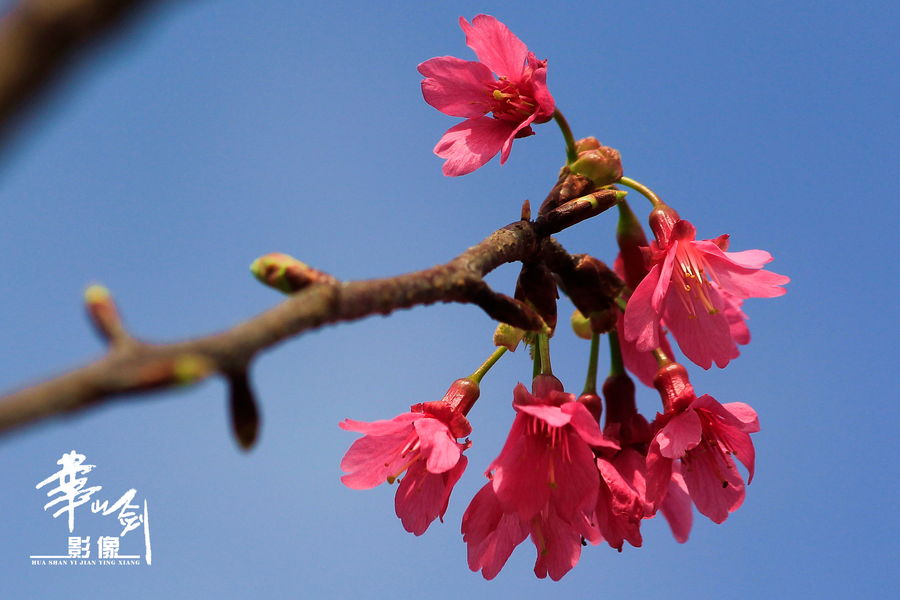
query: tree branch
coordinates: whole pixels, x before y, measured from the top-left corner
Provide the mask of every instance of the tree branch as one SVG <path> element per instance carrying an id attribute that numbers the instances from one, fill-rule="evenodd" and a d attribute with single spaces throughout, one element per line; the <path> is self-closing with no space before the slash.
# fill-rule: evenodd
<path id="1" fill-rule="evenodd" d="M 557 254 L 566 252 L 556 244 L 542 244 L 548 234 L 590 217 L 613 205 L 623 193 L 604 189 L 564 203 L 534 221 L 520 220 L 500 229 L 449 262 L 428 269 L 392 277 L 342 283 L 328 276 L 308 285 L 273 308 L 222 333 L 171 344 L 151 344 L 137 341 L 121 331 L 115 336 L 107 335 L 116 330 L 114 306 L 96 307 L 107 299 L 100 293 L 94 306 L 89 302 L 89 313 L 110 343 L 109 353 L 95 362 L 43 382 L 0 397 L 0 433 L 56 415 L 78 411 L 121 396 L 196 383 L 215 372 L 246 385 L 246 371 L 251 360 L 260 351 L 299 334 L 332 323 L 351 321 L 375 314 L 386 315 L 399 309 L 442 302 L 474 303 L 495 319 L 527 330 L 542 329 L 543 321 L 525 304 L 490 289 L 482 277 L 504 263 L 530 260 L 547 247 Z"/>
<path id="2" fill-rule="evenodd" d="M 128 18 L 152 0 L 22 0 L 0 20 L 0 138 L 5 137 L 11 129 L 16 116 L 25 109 L 38 94 L 45 90 L 55 77 L 62 73 L 68 64 L 90 45 L 127 22 Z"/>

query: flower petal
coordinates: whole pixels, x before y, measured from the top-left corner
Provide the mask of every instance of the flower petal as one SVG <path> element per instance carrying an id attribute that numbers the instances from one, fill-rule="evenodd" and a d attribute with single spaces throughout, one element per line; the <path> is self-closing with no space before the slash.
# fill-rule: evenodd
<path id="1" fill-rule="evenodd" d="M 446 424 L 435 418 L 423 418 L 414 423 L 419 438 L 421 453 L 426 460 L 426 468 L 432 473 L 442 473 L 451 469 L 457 464 L 461 454 L 460 444 L 452 437 Z"/>
<path id="2" fill-rule="evenodd" d="M 517 125 L 510 133 L 504 142 L 501 148 L 501 156 L 500 163 L 504 164 L 508 158 L 511 151 L 511 147 L 514 139 L 534 121 L 536 116 L 535 114 L 531 114 L 524 120 Z"/>
<path id="3" fill-rule="evenodd" d="M 460 16 L 459 23 L 466 35 L 466 43 L 475 53 L 479 59 L 483 63 L 495 73 L 506 77 L 511 81 L 516 82 L 520 81 L 528 52 L 526 45 L 501 22 L 492 16 L 481 14 L 474 17 L 471 24 Z"/>
<path id="4" fill-rule="evenodd" d="M 482 63 L 447 56 L 433 58 L 420 64 L 417 69 L 425 78 L 420 84 L 425 101 L 438 110 L 451 116 L 468 118 L 481 116 L 490 111 L 491 86 L 495 81 L 489 69 Z"/>
<path id="5" fill-rule="evenodd" d="M 578 402 L 567 402 L 560 407 L 563 412 L 570 415 L 570 424 L 572 428 L 584 442 L 595 447 L 615 450 L 619 450 L 619 444 L 613 440 L 605 437 L 600 429 L 599 424 L 584 405 Z"/>
<path id="6" fill-rule="evenodd" d="M 624 338 L 634 343 L 637 350 L 642 351 L 649 351 L 659 346 L 658 345 L 660 311 L 653 305 L 653 298 L 658 287 L 668 288 L 669 280 L 662 280 L 660 276 L 661 266 L 657 264 L 652 267 L 628 300 L 624 316 Z"/>
<path id="7" fill-rule="evenodd" d="M 710 285 L 705 289 L 717 312 L 710 312 L 699 301 L 693 306 L 694 314 L 689 313 L 684 304 L 675 293 L 669 295 L 666 302 L 663 317 L 667 326 L 675 338 L 685 356 L 702 368 L 709 369 L 714 361 L 719 368 L 724 368 L 731 360 L 739 355 L 739 351 L 731 335 L 731 328 L 722 310 L 723 302 L 716 289 Z"/>
<path id="8" fill-rule="evenodd" d="M 481 570 L 484 578 L 489 580 L 495 577 L 505 564 L 514 548 L 528 536 L 528 527 L 516 515 L 503 512 L 493 490 L 491 482 L 487 482 L 475 496 L 463 515 L 461 529 L 464 541 L 467 545 L 468 566 L 473 571 Z"/>
<path id="9" fill-rule="evenodd" d="M 446 510 L 452 489 L 461 476 L 468 461 L 462 456 L 455 467 L 446 473 L 435 474 L 426 469 L 422 460 L 416 461 L 409 469 L 399 485 L 395 497 L 395 511 L 407 531 L 416 535 L 422 535 L 435 518 L 442 517 Z"/>
<path id="10" fill-rule="evenodd" d="M 730 457 L 722 453 L 718 447 L 703 445 L 691 452 L 688 460 L 684 461 L 682 470 L 689 493 L 699 511 L 716 523 L 721 523 L 726 520 L 729 513 L 734 511 L 742 504 L 745 494 L 744 483 Z"/>
<path id="11" fill-rule="evenodd" d="M 702 245 L 698 241 L 697 249 L 702 251 L 707 262 L 714 273 L 714 279 L 718 285 L 726 291 L 740 298 L 759 297 L 765 298 L 781 296 L 787 292 L 784 288 L 778 287 L 790 282 L 790 278 L 764 269 L 744 266 L 731 258 L 732 254 L 743 254 L 723 252 L 713 244 Z"/>
<path id="12" fill-rule="evenodd" d="M 678 543 L 685 543 L 688 539 L 692 526 L 693 514 L 691 500 L 686 484 L 680 471 L 680 467 L 676 462 L 673 466 L 672 477 L 669 484 L 665 499 L 660 507 L 660 510 L 670 526 L 673 536 Z"/>
<path id="13" fill-rule="evenodd" d="M 578 563 L 581 551 L 581 534 L 580 530 L 564 519 L 553 509 L 549 507 L 547 511 L 541 515 L 540 521 L 533 525 L 531 537 L 537 551 L 537 558 L 535 563 L 534 572 L 538 578 L 545 578 L 548 574 L 552 580 L 558 581 Z"/>
<path id="14" fill-rule="evenodd" d="M 405 412 L 389 420 L 380 420 L 372 422 L 365 422 L 345 419 L 337 425 L 342 429 L 370 435 L 382 436 L 380 435 L 390 435 L 407 428 L 410 422 L 423 418 L 422 413 Z"/>
<path id="15" fill-rule="evenodd" d="M 443 167 L 443 173 L 448 176 L 458 176 L 467 174 L 481 167 L 500 151 L 514 125 L 507 121 L 482 116 L 469 119 L 447 130 L 434 149 L 434 153 L 445 160 Z"/>
<path id="16" fill-rule="evenodd" d="M 385 482 L 389 476 L 397 476 L 409 458 L 400 454 L 417 440 L 413 425 L 407 424 L 407 429 L 390 435 L 382 436 L 367 435 L 355 441 L 350 447 L 341 462 L 340 467 L 349 474 L 340 477 L 343 483 L 352 489 L 368 489 Z"/>
<path id="17" fill-rule="evenodd" d="M 702 426 L 696 411 L 689 409 L 682 413 L 672 418 L 658 433 L 655 439 L 659 444 L 660 453 L 666 458 L 675 459 L 683 457 L 686 452 L 694 448 L 700 443 L 702 434 Z"/>

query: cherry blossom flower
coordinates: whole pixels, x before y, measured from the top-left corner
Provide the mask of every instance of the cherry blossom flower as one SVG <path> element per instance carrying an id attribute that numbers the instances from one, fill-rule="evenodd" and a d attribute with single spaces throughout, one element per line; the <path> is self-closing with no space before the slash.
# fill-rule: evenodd
<path id="1" fill-rule="evenodd" d="M 678 364 L 674 368 L 663 370 L 661 379 L 672 381 L 679 387 L 677 392 L 665 398 L 666 413 L 658 416 L 656 423 L 658 430 L 650 445 L 647 456 L 647 500 L 655 506 L 659 506 L 671 488 L 674 461 L 679 460 L 686 490 L 701 513 L 717 523 L 721 523 L 742 504 L 745 496 L 744 480 L 737 469 L 732 456 L 736 456 L 748 470 L 748 483 L 752 480 L 754 473 L 755 450 L 748 434 L 760 431 L 756 412 L 748 405 L 740 402 L 721 404 L 709 395 L 696 397 L 690 384 L 686 383 L 686 371 Z"/>
<path id="2" fill-rule="evenodd" d="M 576 564 L 580 556 L 582 538 L 592 535 L 590 519 L 595 509 L 600 481 L 592 447 L 618 449 L 617 444 L 605 438 L 590 411 L 571 394 L 564 393 L 558 379 L 541 374 L 533 380 L 533 395 L 520 383 L 515 389 L 513 404 L 517 415 L 502 451 L 489 467 L 490 482 L 474 497 L 463 518 L 462 532 L 468 547 L 469 565 L 473 571 L 481 570 L 484 577 L 490 579 L 502 568 L 515 546 L 530 535 L 538 554 L 534 571 L 537 576 L 558 580 Z"/>
<path id="3" fill-rule="evenodd" d="M 369 423 L 346 419 L 338 425 L 343 429 L 365 434 L 352 444 L 341 462 L 341 469 L 348 473 L 340 478 L 344 484 L 353 489 L 370 489 L 384 482 L 393 483 L 405 472 L 395 495 L 395 511 L 406 530 L 420 536 L 435 518 L 443 519 L 452 489 L 461 476 L 467 464 L 467 458 L 461 454 L 470 444 L 456 441 L 470 434 L 471 428 L 459 405 L 471 405 L 473 395 L 477 398 L 477 386 L 466 380 L 457 380 L 441 401 L 413 405 L 410 410 L 393 418 Z"/>
<path id="4" fill-rule="evenodd" d="M 763 269 L 764 265 L 772 260 L 770 253 L 760 250 L 727 253 L 727 235 L 713 240 L 695 240 L 695 227 L 689 222 L 678 218 L 677 213 L 667 207 L 656 209 L 651 217 L 651 225 L 657 238 L 651 245 L 648 253 L 652 266 L 629 300 L 624 317 L 624 338 L 633 341 L 638 352 L 652 350 L 661 344 L 660 327 L 661 321 L 674 336 L 684 354 L 695 363 L 707 370 L 714 361 L 721 368 L 739 354 L 736 344 L 749 342 L 749 336 L 740 307 L 741 300 L 751 297 L 775 297 L 786 293 L 781 286 L 789 282 L 789 278 Z"/>
<path id="5" fill-rule="evenodd" d="M 480 62 L 470 61 L 448 56 L 433 58 L 420 64 L 417 71 L 426 78 L 421 83 L 424 100 L 443 113 L 467 120 L 447 130 L 434 149 L 435 154 L 444 159 L 443 174 L 450 176 L 460 176 L 478 169 L 500 151 L 502 164 L 506 162 L 514 139 L 533 135 L 531 124 L 550 121 L 556 106 L 546 84 L 546 60 L 540 60 L 502 23 L 492 16 L 478 15 L 470 23 L 461 17 L 459 23 L 466 35 L 466 43 L 474 51 Z"/>

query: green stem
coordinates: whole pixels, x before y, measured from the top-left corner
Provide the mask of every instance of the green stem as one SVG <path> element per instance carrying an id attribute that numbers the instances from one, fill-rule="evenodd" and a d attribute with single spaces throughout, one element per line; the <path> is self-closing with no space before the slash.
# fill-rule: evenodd
<path id="1" fill-rule="evenodd" d="M 553 114 L 553 118 L 559 127 L 563 135 L 566 144 L 567 166 L 577 160 L 577 153 L 575 147 L 575 141 L 570 127 L 567 121 L 560 111 L 556 109 Z"/>
<path id="2" fill-rule="evenodd" d="M 610 376 L 620 376 L 625 374 L 625 370 L 619 342 L 617 332 L 613 330 L 609 332 L 610 358 Z"/>
<path id="3" fill-rule="evenodd" d="M 548 375 L 552 375 L 552 370 L 550 362 L 549 340 L 549 336 L 545 334 L 539 334 L 538 342 L 540 349 L 540 374 Z"/>
<path id="4" fill-rule="evenodd" d="M 662 200 L 649 188 L 637 181 L 627 177 L 621 177 L 617 183 L 627 186 L 637 191 L 648 199 L 652 203 L 654 207 L 663 204 Z"/>
<path id="5" fill-rule="evenodd" d="M 490 356 L 477 370 L 468 377 L 476 383 L 480 383 L 485 374 L 487 373 L 507 350 L 505 346 L 500 346 Z"/>
<path id="6" fill-rule="evenodd" d="M 541 372 L 541 354 L 539 344 L 536 340 L 532 346 L 533 362 L 533 378 L 538 376 Z"/>
<path id="7" fill-rule="evenodd" d="M 671 360 L 665 353 L 661 348 L 655 348 L 652 352 L 656 360 L 659 367 L 662 367 L 672 362 Z"/>
<path id="8" fill-rule="evenodd" d="M 596 395 L 597 391 L 597 370 L 599 354 L 599 334 L 593 333 L 591 340 L 591 344 L 588 369 L 584 389 L 582 394 L 591 394 Z"/>

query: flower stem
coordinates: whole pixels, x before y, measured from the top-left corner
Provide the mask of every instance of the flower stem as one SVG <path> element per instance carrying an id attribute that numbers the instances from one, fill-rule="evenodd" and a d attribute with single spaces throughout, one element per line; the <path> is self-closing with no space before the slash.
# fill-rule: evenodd
<path id="1" fill-rule="evenodd" d="M 553 118 L 556 122 L 560 129 L 564 138 L 566 145 L 567 165 L 573 163 L 577 158 L 577 153 L 575 147 L 575 141 L 570 127 L 567 121 L 560 111 L 556 109 L 553 114 Z"/>
<path id="2" fill-rule="evenodd" d="M 480 383 L 485 374 L 490 370 L 499 359 L 507 350 L 505 346 L 500 346 L 494 351 L 488 359 L 467 378 L 472 380 L 476 383 Z"/>
<path id="3" fill-rule="evenodd" d="M 655 348 L 652 352 L 656 360 L 659 367 L 663 367 L 673 361 L 666 355 L 662 348 Z"/>
<path id="4" fill-rule="evenodd" d="M 538 345 L 540 349 L 540 374 L 548 375 L 552 375 L 552 370 L 550 361 L 549 340 L 549 336 L 545 334 L 539 334 L 538 339 Z"/>
<path id="5" fill-rule="evenodd" d="M 633 179 L 622 176 L 617 183 L 627 186 L 637 191 L 644 196 L 655 206 L 663 204 L 662 200 L 649 188 Z"/>
<path id="6" fill-rule="evenodd" d="M 609 332 L 610 360 L 610 376 L 619 376 L 625 374 L 625 370 L 617 332 L 613 330 Z"/>
<path id="7" fill-rule="evenodd" d="M 593 333 L 591 340 L 591 344 L 588 369 L 584 389 L 582 394 L 591 394 L 596 395 L 597 391 L 596 381 L 597 379 L 597 370 L 599 354 L 599 334 Z"/>
<path id="8" fill-rule="evenodd" d="M 531 346 L 532 350 L 533 364 L 533 378 L 538 376 L 541 372 L 541 354 L 539 345 L 536 340 L 535 343 Z"/>

